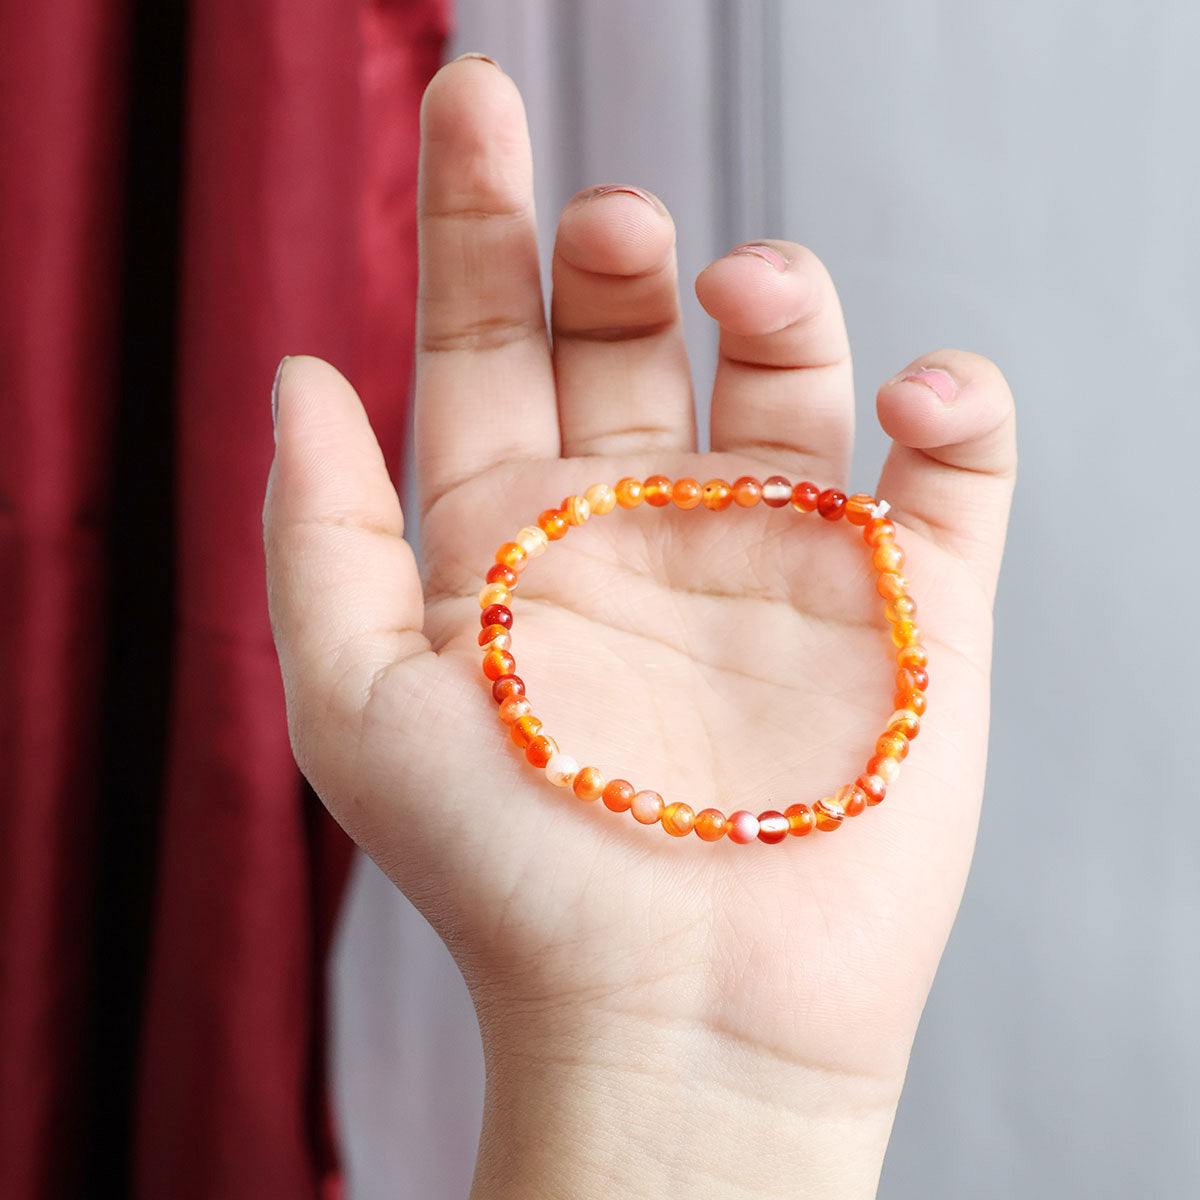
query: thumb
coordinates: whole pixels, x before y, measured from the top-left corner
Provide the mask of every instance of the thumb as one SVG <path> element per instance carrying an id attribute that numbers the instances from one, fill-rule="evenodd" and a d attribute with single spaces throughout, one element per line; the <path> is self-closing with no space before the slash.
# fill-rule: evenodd
<path id="1" fill-rule="evenodd" d="M 403 514 L 380 450 L 356 392 L 337 370 L 318 358 L 290 357 L 281 363 L 275 386 L 276 454 L 269 478 L 263 516 L 270 618 L 281 665 L 293 748 L 301 769 L 320 793 L 340 757 L 333 747 L 356 744 L 374 686 L 389 668 L 431 652 L 422 632 L 423 598 L 415 558 L 403 535 Z"/>

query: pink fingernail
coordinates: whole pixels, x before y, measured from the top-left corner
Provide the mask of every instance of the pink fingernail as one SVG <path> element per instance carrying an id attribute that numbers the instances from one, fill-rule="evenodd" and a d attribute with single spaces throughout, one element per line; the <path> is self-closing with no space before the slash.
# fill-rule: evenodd
<path id="1" fill-rule="evenodd" d="M 754 255 L 767 262 L 778 271 L 782 272 L 787 268 L 788 260 L 772 247 L 758 243 L 748 243 L 736 247 L 729 251 L 727 255 Z"/>
<path id="2" fill-rule="evenodd" d="M 589 190 L 583 193 L 581 198 L 592 199 L 614 193 L 622 193 L 635 196 L 656 207 L 655 198 L 649 193 L 639 188 L 629 185 L 602 185 Z"/>
<path id="3" fill-rule="evenodd" d="M 915 382 L 923 384 L 932 390 L 944 404 L 951 404 L 955 398 L 957 390 L 956 384 L 950 375 L 942 369 L 924 369 L 923 370 L 904 376 L 901 382 Z"/>
<path id="4" fill-rule="evenodd" d="M 276 429 L 278 416 L 278 404 L 280 383 L 284 368 L 290 356 L 285 355 L 279 362 L 272 385 L 271 394 L 271 409 L 273 433 Z"/>
<path id="5" fill-rule="evenodd" d="M 499 64 L 493 59 L 486 55 L 479 52 L 466 52 L 459 55 L 452 61 L 457 62 L 468 60 L 475 60 L 485 62 L 491 64 L 499 69 Z"/>

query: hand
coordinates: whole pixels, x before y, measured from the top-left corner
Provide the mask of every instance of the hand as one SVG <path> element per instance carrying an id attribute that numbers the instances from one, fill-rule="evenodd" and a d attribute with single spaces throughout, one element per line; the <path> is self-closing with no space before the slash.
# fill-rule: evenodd
<path id="1" fill-rule="evenodd" d="M 554 258 L 550 345 L 539 284 L 528 137 L 514 84 L 486 61 L 448 65 L 430 85 L 423 111 L 416 457 L 426 571 L 424 595 L 396 496 L 358 398 L 337 371 L 316 359 L 289 359 L 279 381 L 277 447 L 265 512 L 270 600 L 297 760 L 332 813 L 428 918 L 455 956 L 477 1005 L 488 1063 L 488 1099 L 475 1195 L 872 1195 L 917 1023 L 962 893 L 977 825 L 986 754 L 992 600 L 1016 464 L 1011 399 L 997 369 L 957 350 L 925 355 L 879 390 L 878 416 L 894 442 L 875 493 L 891 502 L 930 660 L 930 715 L 886 801 L 838 831 L 771 847 L 676 839 L 551 786 L 510 743 L 480 670 L 478 593 L 497 546 L 566 495 L 628 475 L 734 479 L 778 473 L 845 490 L 854 430 L 849 347 L 834 288 L 812 253 L 783 241 L 721 258 L 699 276 L 697 294 L 722 329 L 709 454 L 698 455 L 668 213 L 656 199 L 627 190 L 581 192 L 561 215 Z M 566 753 L 694 807 L 761 810 L 820 798 L 859 773 L 892 707 L 893 652 L 859 531 L 762 505 L 746 511 L 618 510 L 574 530 L 522 574 L 512 648 L 536 711 Z M 948 403 L 911 373 L 936 367 L 957 389 Z"/>

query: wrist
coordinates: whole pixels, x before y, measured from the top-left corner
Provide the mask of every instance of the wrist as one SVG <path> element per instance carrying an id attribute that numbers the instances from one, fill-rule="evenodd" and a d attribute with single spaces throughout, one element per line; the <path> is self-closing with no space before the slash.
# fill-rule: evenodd
<path id="1" fill-rule="evenodd" d="M 515 1036 L 486 1028 L 487 1101 L 471 1200 L 523 1197 L 572 1200 L 674 1197 L 744 1200 L 779 1197 L 849 1200 L 874 1196 L 903 1078 L 857 1076 L 782 1059 L 756 1046 L 727 1039 L 709 1030 L 591 1016 L 565 1034 L 526 1027 Z"/>

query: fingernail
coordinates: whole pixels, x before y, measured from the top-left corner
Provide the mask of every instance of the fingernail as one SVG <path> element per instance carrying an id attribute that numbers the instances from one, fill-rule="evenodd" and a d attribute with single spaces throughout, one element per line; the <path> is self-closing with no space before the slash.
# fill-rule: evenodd
<path id="1" fill-rule="evenodd" d="M 754 255 L 767 262 L 778 271 L 782 272 L 787 268 L 788 260 L 772 247 L 758 243 L 748 243 L 736 247 L 728 252 L 728 256 L 737 255 Z"/>
<path id="2" fill-rule="evenodd" d="M 479 52 L 466 52 L 459 55 L 452 61 L 457 62 L 468 60 L 476 60 L 486 62 L 500 69 L 498 64 L 495 60 L 484 54 Z"/>
<path id="3" fill-rule="evenodd" d="M 926 386 L 935 393 L 944 404 L 952 404 L 957 392 L 957 387 L 951 376 L 942 369 L 924 369 L 917 372 L 905 375 L 900 382 L 916 382 Z"/>
<path id="4" fill-rule="evenodd" d="M 580 195 L 582 199 L 592 199 L 614 193 L 622 193 L 635 196 L 656 207 L 656 200 L 651 194 L 639 188 L 629 185 L 602 185 L 586 191 Z"/>
<path id="5" fill-rule="evenodd" d="M 285 355 L 280 361 L 276 371 L 271 391 L 271 410 L 273 430 L 273 435 L 276 431 L 278 412 L 278 399 L 281 377 L 285 366 L 290 356 Z"/>

